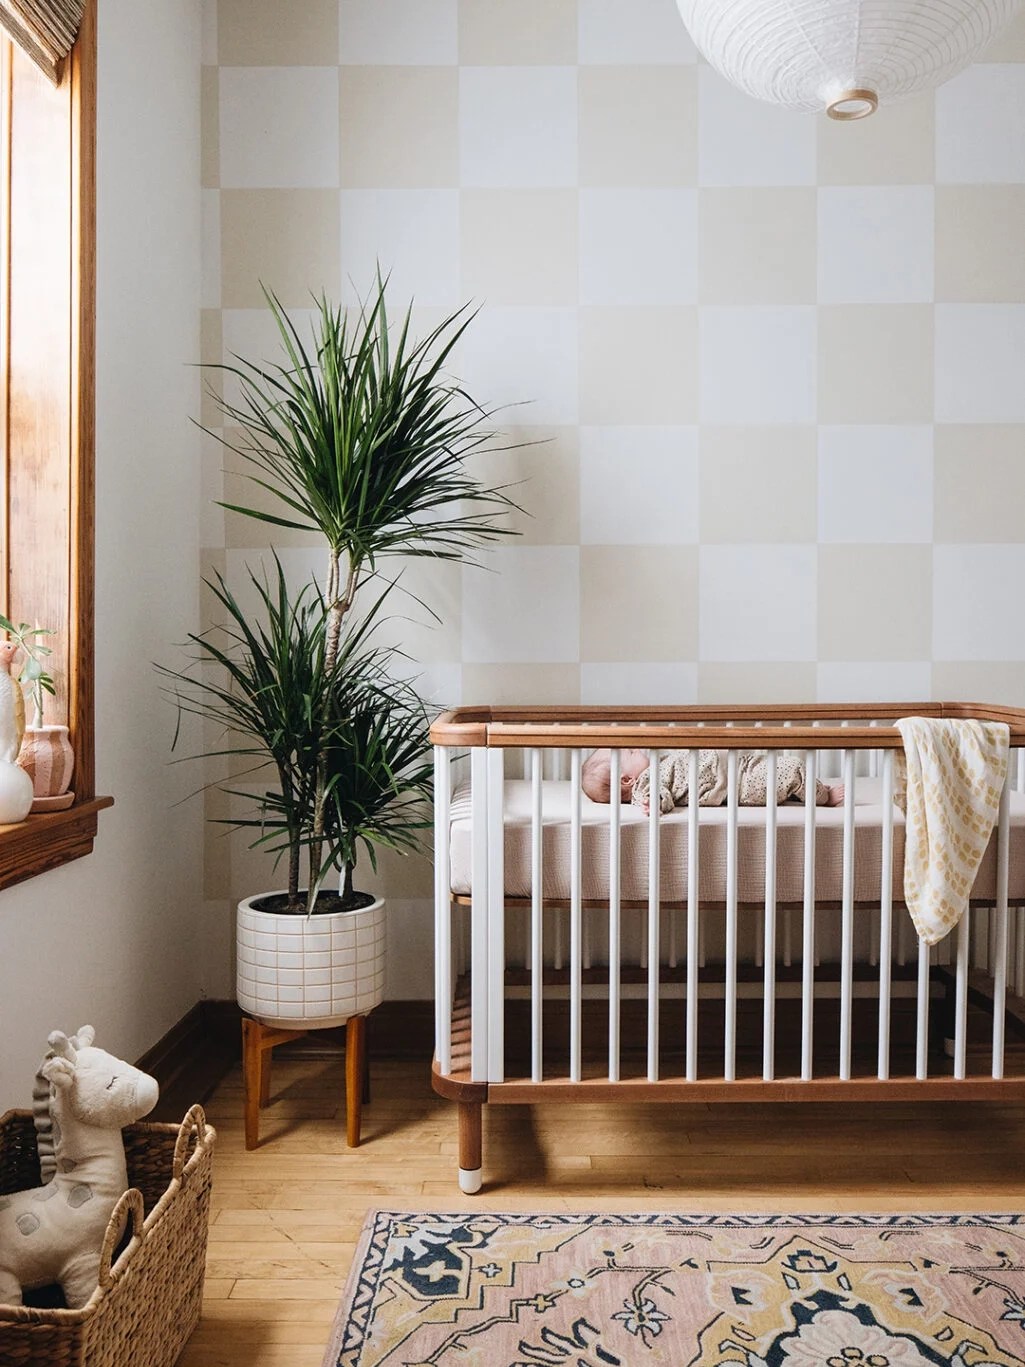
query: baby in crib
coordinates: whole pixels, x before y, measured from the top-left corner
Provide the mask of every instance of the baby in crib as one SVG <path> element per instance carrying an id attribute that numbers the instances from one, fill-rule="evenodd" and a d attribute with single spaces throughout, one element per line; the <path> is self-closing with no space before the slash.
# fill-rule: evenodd
<path id="1" fill-rule="evenodd" d="M 659 768 L 659 806 L 663 814 L 688 803 L 690 756 L 685 750 L 662 755 Z M 698 763 L 698 804 L 705 806 L 723 805 L 727 800 L 728 778 L 728 750 L 701 749 Z M 648 752 L 640 749 L 620 750 L 620 799 L 649 811 L 650 768 Z M 765 806 L 767 793 L 767 763 L 765 754 L 739 752 L 738 757 L 738 800 L 741 805 Z M 587 757 L 582 767 L 582 789 L 593 802 L 609 803 L 611 794 L 611 751 L 600 748 Z M 776 798 L 778 803 L 791 799 L 805 801 L 805 768 L 802 760 L 790 754 L 778 753 L 776 774 Z M 822 806 L 841 806 L 845 797 L 843 785 L 829 785 L 817 781 L 815 803 Z"/>

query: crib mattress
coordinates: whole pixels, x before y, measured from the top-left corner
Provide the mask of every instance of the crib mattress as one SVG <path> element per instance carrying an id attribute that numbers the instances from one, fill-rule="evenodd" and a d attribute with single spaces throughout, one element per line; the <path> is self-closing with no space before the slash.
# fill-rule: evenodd
<path id="1" fill-rule="evenodd" d="M 882 780 L 859 776 L 855 788 L 854 900 L 878 904 L 881 886 Z M 571 794 L 569 781 L 551 780 L 543 783 L 543 895 L 548 900 L 570 898 Z M 528 780 L 508 780 L 504 786 L 504 828 L 505 894 L 511 898 L 531 897 L 532 787 Z M 802 804 L 788 803 L 777 806 L 778 823 L 776 869 L 778 904 L 803 901 L 805 809 Z M 582 796 L 582 897 L 603 902 L 609 894 L 609 808 Z M 741 807 L 738 811 L 738 901 L 762 905 L 765 885 L 765 808 Z M 818 903 L 842 900 L 844 808 L 816 809 L 815 890 Z M 725 902 L 727 829 L 727 808 L 700 808 L 699 895 L 705 905 Z M 660 877 L 662 902 L 687 900 L 689 808 L 681 807 L 662 817 L 660 832 Z M 649 819 L 639 808 L 621 808 L 621 897 L 627 901 L 647 901 Z M 469 784 L 458 788 L 452 798 L 450 860 L 452 894 L 467 895 L 471 892 L 471 802 Z M 1010 893 L 1012 900 L 1025 901 L 1025 793 L 1010 794 Z M 977 876 L 972 899 L 993 902 L 996 894 L 996 838 L 994 834 Z M 903 899 L 904 816 L 895 807 L 893 831 L 893 896 L 896 903 Z"/>

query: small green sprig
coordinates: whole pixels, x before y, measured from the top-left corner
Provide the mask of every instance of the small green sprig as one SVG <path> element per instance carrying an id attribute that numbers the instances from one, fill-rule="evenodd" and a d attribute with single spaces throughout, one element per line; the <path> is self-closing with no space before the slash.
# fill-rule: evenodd
<path id="1" fill-rule="evenodd" d="M 18 644 L 26 658 L 20 674 L 20 683 L 28 689 L 34 708 L 33 727 L 40 728 L 43 723 L 43 693 L 55 695 L 54 680 L 44 667 L 44 659 L 52 654 L 51 648 L 43 643 L 41 638 L 53 634 L 50 629 L 32 626 L 24 622 L 16 625 L 0 613 L 0 629 Z"/>

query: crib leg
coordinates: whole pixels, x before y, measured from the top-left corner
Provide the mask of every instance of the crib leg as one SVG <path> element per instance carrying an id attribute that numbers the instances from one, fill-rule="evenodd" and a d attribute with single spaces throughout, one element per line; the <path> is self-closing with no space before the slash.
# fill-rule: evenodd
<path id="1" fill-rule="evenodd" d="M 464 1194 L 471 1195 L 478 1193 L 482 1185 L 482 1101 L 459 1101 L 458 1109 L 459 1187 Z"/>

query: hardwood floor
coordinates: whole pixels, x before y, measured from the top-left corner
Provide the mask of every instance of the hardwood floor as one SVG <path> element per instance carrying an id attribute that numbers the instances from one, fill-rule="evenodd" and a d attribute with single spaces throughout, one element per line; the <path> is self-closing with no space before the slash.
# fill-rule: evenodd
<path id="1" fill-rule="evenodd" d="M 364 1110 L 362 1147 L 346 1149 L 342 1056 L 289 1056 L 282 1049 L 275 1057 L 270 1106 L 261 1114 L 261 1148 L 244 1152 L 241 1069 L 237 1068 L 221 1084 L 206 1109 L 218 1131 L 204 1317 L 179 1364 L 184 1367 L 318 1367 L 365 1214 L 372 1207 L 418 1210 L 877 1210 L 1025 1210 L 1025 1105 L 761 1105 L 485 1107 L 484 1192 L 464 1198 L 456 1186 L 455 1108 L 432 1094 L 425 1062 L 373 1062 L 373 1100 Z"/>

